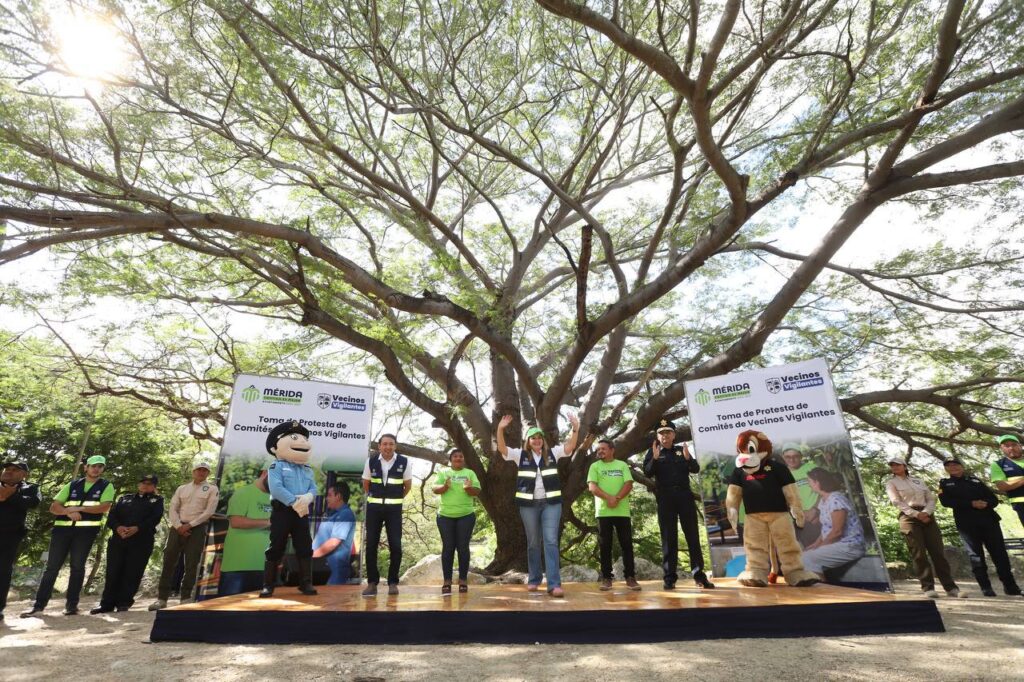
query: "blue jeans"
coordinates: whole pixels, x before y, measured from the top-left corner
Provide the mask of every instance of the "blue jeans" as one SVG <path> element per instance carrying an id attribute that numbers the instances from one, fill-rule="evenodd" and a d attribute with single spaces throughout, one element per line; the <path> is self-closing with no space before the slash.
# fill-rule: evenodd
<path id="1" fill-rule="evenodd" d="M 99 532 L 99 527 L 76 528 L 66 527 L 57 527 L 52 530 L 47 564 L 39 584 L 34 603 L 34 608 L 43 609 L 51 598 L 55 582 L 61 568 L 70 555 L 70 577 L 65 599 L 66 609 L 77 609 L 81 589 L 84 581 L 86 564 L 90 551 Z"/>
<path id="2" fill-rule="evenodd" d="M 543 548 L 543 567 L 546 568 L 548 590 L 561 586 L 559 558 L 559 529 L 562 506 L 560 502 L 548 503 L 537 499 L 532 507 L 518 507 L 523 522 L 527 541 L 527 551 L 529 576 L 528 581 L 530 585 L 539 585 L 543 579 L 542 562 L 542 546 Z"/>
<path id="3" fill-rule="evenodd" d="M 239 571 L 221 572 L 218 585 L 217 596 L 225 596 L 239 594 L 247 592 L 259 590 L 263 584 L 263 570 L 251 570 L 249 571 Z"/>

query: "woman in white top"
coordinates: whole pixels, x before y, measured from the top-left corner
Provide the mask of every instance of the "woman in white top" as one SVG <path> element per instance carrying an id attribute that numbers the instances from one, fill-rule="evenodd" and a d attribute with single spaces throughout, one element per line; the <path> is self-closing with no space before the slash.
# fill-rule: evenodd
<path id="1" fill-rule="evenodd" d="M 548 593 L 554 597 L 562 597 L 564 593 L 561 585 L 559 561 L 559 530 L 562 507 L 561 487 L 556 460 L 572 454 L 576 445 L 579 423 L 575 416 L 569 417 L 572 429 L 564 444 L 548 448 L 541 429 L 532 426 L 526 433 L 524 449 L 507 447 L 503 431 L 512 421 L 512 415 L 505 415 L 499 421 L 496 434 L 497 447 L 504 459 L 517 464 L 516 500 L 527 538 L 528 567 L 529 571 L 528 588 L 531 592 L 538 590 L 543 577 L 542 564 L 542 546 L 543 550 L 543 567 L 546 571 Z"/>
<path id="2" fill-rule="evenodd" d="M 899 521 L 900 529 L 912 557 L 915 571 L 925 595 L 935 599 L 938 595 L 935 588 L 936 575 L 950 597 L 964 597 L 952 577 L 950 567 L 944 555 L 941 532 L 933 516 L 937 498 L 923 482 L 909 475 L 906 462 L 901 456 L 889 457 L 888 463 L 893 476 L 886 484 L 886 492 L 893 505 L 900 510 Z"/>

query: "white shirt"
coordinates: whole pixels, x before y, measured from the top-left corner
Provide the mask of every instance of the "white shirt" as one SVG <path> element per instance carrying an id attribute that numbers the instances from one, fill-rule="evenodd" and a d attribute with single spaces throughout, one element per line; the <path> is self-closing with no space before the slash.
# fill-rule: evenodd
<path id="1" fill-rule="evenodd" d="M 534 499 L 545 499 L 546 493 L 543 483 L 542 476 L 538 475 L 535 480 Z M 522 449 L 508 447 L 504 459 L 514 462 L 518 465 L 522 453 Z M 551 448 L 551 453 L 556 461 L 561 458 L 567 456 L 562 445 L 557 445 Z M 535 464 L 539 469 L 542 462 L 541 456 L 531 452 Z"/>
<path id="2" fill-rule="evenodd" d="M 391 466 L 397 461 L 397 453 L 391 457 L 390 461 L 380 456 L 380 461 L 382 472 L 383 481 L 386 484 Z M 364 464 L 362 479 L 370 480 L 372 478 L 369 466 L 369 458 Z M 406 466 L 403 476 L 403 480 L 407 481 L 411 480 L 411 466 Z"/>

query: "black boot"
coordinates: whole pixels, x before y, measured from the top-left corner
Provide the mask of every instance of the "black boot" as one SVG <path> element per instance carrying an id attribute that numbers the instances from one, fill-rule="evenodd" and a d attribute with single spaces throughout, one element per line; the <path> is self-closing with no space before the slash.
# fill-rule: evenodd
<path id="1" fill-rule="evenodd" d="M 264 572 L 264 582 L 263 586 L 258 597 L 265 598 L 273 596 L 275 586 L 277 581 L 277 562 L 265 561 Z"/>
<path id="2" fill-rule="evenodd" d="M 305 595 L 317 595 L 317 590 L 313 587 L 312 580 L 312 565 L 311 558 L 297 558 L 300 576 L 299 592 Z"/>
<path id="3" fill-rule="evenodd" d="M 703 589 L 714 589 L 716 585 L 712 584 L 703 570 L 698 570 L 693 573 L 693 578 L 697 586 Z"/>

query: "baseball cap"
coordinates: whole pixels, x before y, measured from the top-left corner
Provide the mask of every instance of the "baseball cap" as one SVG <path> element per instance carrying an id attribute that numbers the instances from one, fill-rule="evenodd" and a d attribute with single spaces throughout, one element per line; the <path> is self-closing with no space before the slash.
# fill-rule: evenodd
<path id="1" fill-rule="evenodd" d="M 1021 442 L 1018 436 L 1013 434 L 1005 434 L 997 437 L 997 443 L 1002 444 L 1009 441 L 1016 442 L 1020 444 Z"/>
<path id="2" fill-rule="evenodd" d="M 139 483 L 144 482 L 151 483 L 155 485 L 158 483 L 159 479 L 156 474 L 146 474 L 139 478 Z"/>
<path id="3" fill-rule="evenodd" d="M 658 426 L 656 430 L 657 434 L 663 431 L 668 431 L 675 432 L 675 427 L 674 423 L 670 420 L 664 418 L 660 420 L 660 421 Z"/>
<path id="4" fill-rule="evenodd" d="M 532 427 L 528 429 L 525 437 L 528 439 L 536 435 L 539 435 L 543 437 L 544 433 L 540 428 L 536 427 Z"/>
<path id="5" fill-rule="evenodd" d="M 906 460 L 902 457 L 898 456 L 892 456 L 887 459 L 887 464 L 891 464 L 895 463 L 907 466 Z"/>
<path id="6" fill-rule="evenodd" d="M 12 467 L 18 468 L 22 470 L 27 473 L 29 472 L 29 468 L 26 462 L 22 461 L 8 461 L 3 464 L 3 468 Z"/>
<path id="7" fill-rule="evenodd" d="M 956 464 L 962 466 L 964 466 L 962 461 L 955 457 L 944 460 L 943 464 L 944 466 L 952 464 Z"/>
<path id="8" fill-rule="evenodd" d="M 198 458 L 194 463 L 192 469 L 204 468 L 208 470 L 212 470 L 212 467 L 209 461 L 204 458 Z"/>
<path id="9" fill-rule="evenodd" d="M 105 466 L 106 460 L 104 456 L 100 455 L 93 455 L 86 460 L 86 465 L 89 466 L 99 464 Z"/>
<path id="10" fill-rule="evenodd" d="M 271 430 L 268 434 L 265 445 L 268 453 L 274 455 L 272 448 L 276 447 L 279 440 L 284 437 L 291 434 L 299 434 L 308 439 L 310 435 L 309 430 L 297 420 L 287 420 L 280 423 Z"/>

